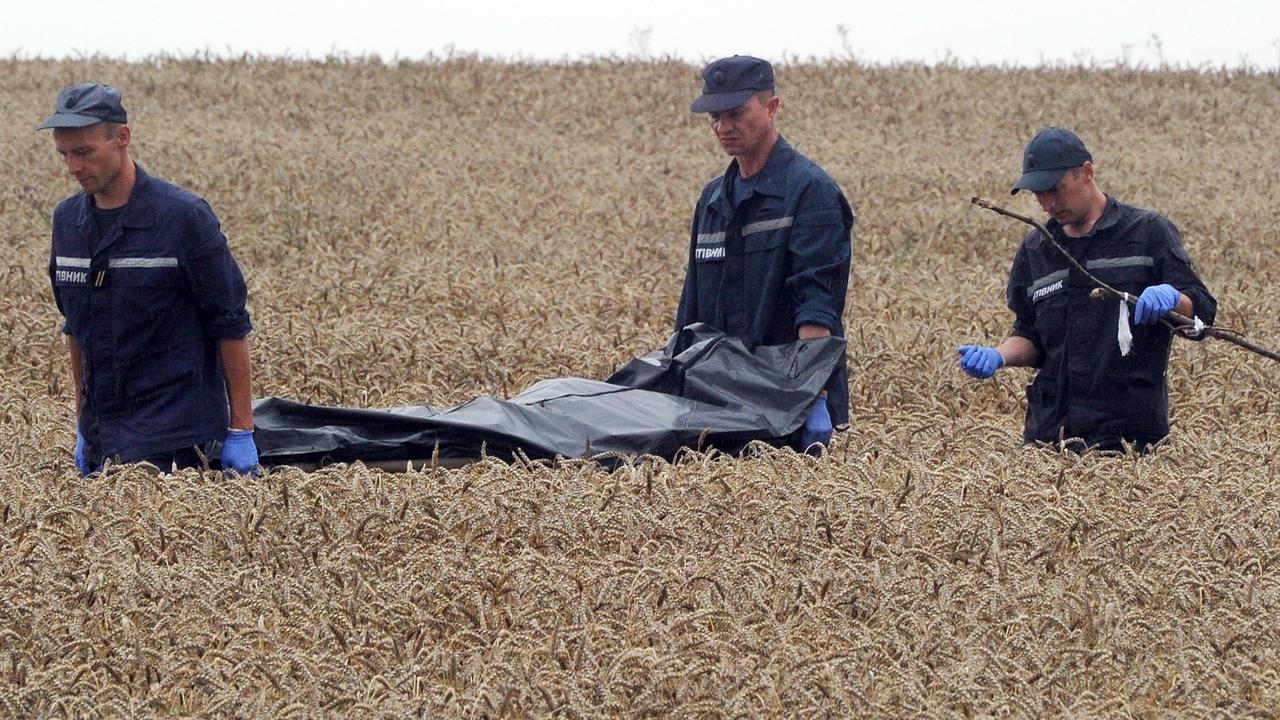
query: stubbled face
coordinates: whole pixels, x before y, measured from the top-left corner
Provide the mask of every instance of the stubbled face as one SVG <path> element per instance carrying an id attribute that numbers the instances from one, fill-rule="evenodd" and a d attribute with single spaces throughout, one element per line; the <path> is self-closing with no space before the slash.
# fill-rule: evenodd
<path id="1" fill-rule="evenodd" d="M 1087 166 L 1070 170 L 1064 174 L 1058 184 L 1050 190 L 1035 193 L 1036 198 L 1044 211 L 1063 226 L 1070 229 L 1078 228 L 1088 221 L 1094 196 L 1092 181 L 1092 166 Z"/>
<path id="2" fill-rule="evenodd" d="M 764 100 L 755 94 L 742 105 L 726 111 L 708 113 L 708 120 L 721 146 L 728 155 L 735 156 L 752 155 L 759 152 L 768 144 L 773 128 L 773 119 L 781 100 L 775 96 Z"/>
<path id="3" fill-rule="evenodd" d="M 107 191 L 120 179 L 125 163 L 129 162 L 127 150 L 129 138 L 128 128 L 124 126 L 111 126 L 96 124 L 81 128 L 58 128 L 53 131 L 56 150 L 63 159 L 69 174 L 78 181 L 84 192 L 94 195 Z"/>

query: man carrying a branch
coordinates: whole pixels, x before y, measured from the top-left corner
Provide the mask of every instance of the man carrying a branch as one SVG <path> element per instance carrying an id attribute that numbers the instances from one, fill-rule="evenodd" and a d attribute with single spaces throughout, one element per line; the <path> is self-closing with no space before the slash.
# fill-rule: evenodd
<path id="1" fill-rule="evenodd" d="M 1090 296 L 1095 285 L 1036 229 L 1025 235 L 1015 256 L 1006 289 L 1007 304 L 1015 316 L 1012 334 L 998 346 L 963 345 L 959 349 L 961 369 L 974 378 L 990 378 L 1000 367 L 1033 367 L 1039 369 L 1027 391 L 1028 408 L 1024 426 L 1025 442 L 1053 443 L 1073 449 L 1123 450 L 1127 443 L 1142 453 L 1169 433 L 1166 371 L 1173 333 L 1161 319 L 1172 311 L 1212 325 L 1217 303 L 1198 276 L 1174 225 L 1157 213 L 1122 203 L 1098 190 L 1091 153 L 1072 131 L 1050 127 L 1039 132 L 1024 149 L 1023 173 L 1011 191 L 1031 190 L 1050 219 L 1045 227 L 1078 264 L 1101 281 L 1138 299 L 1130 322 L 1128 304 Z"/>

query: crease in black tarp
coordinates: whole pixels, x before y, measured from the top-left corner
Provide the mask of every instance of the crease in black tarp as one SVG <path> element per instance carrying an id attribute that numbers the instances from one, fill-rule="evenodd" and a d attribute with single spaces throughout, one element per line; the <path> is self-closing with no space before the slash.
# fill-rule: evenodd
<path id="1" fill-rule="evenodd" d="M 428 405 L 372 409 L 309 405 L 274 396 L 254 402 L 255 436 L 262 465 L 323 465 L 336 462 L 386 462 L 434 458 L 461 460 L 479 458 L 483 454 L 510 460 L 520 453 L 531 459 L 634 456 L 649 455 L 672 459 L 681 448 L 708 445 L 732 453 L 754 440 L 785 445 L 800 427 L 811 404 L 824 387 L 846 347 L 843 338 L 821 338 L 749 349 L 739 340 L 697 323 L 673 335 L 664 347 L 630 361 L 604 381 L 575 378 L 542 380 L 507 400 L 481 396 L 447 410 Z"/>

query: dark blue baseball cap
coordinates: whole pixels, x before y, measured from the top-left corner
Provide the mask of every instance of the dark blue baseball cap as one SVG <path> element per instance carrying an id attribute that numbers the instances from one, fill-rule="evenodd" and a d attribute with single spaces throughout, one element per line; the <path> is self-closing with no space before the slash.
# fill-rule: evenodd
<path id="1" fill-rule="evenodd" d="M 704 84 L 701 95 L 692 102 L 690 109 L 694 113 L 721 112 L 735 108 L 746 102 L 755 92 L 775 89 L 773 69 L 768 61 L 751 56 L 736 55 L 715 60 L 702 70 Z"/>
<path id="2" fill-rule="evenodd" d="M 1081 139 L 1070 130 L 1053 127 L 1040 130 L 1025 148 L 1022 165 L 1023 173 L 1011 190 L 1012 195 L 1023 189 L 1039 193 L 1055 187 L 1067 171 L 1081 166 L 1087 161 L 1092 161 L 1092 157 Z"/>
<path id="3" fill-rule="evenodd" d="M 127 114 L 122 104 L 121 92 L 115 87 L 97 83 L 80 83 L 68 87 L 59 92 L 54 112 L 36 130 L 55 128 L 79 128 L 102 122 L 127 124 Z"/>

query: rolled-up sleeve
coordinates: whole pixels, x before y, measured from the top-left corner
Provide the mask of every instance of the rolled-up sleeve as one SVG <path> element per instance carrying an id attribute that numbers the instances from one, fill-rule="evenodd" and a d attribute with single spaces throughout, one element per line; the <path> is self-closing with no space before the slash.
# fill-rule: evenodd
<path id="1" fill-rule="evenodd" d="M 252 328 L 247 306 L 247 287 L 240 268 L 232 255 L 226 238 L 214 213 L 207 203 L 202 201 L 192 206 L 187 217 L 188 231 L 192 241 L 187 247 L 183 270 L 199 311 L 201 322 L 206 334 L 217 339 L 238 339 L 246 337 Z"/>
<path id="2" fill-rule="evenodd" d="M 794 326 L 818 325 L 835 331 L 841 327 L 841 310 L 847 290 L 851 259 L 852 233 L 854 218 L 850 207 L 837 186 L 829 182 L 815 182 L 800 196 L 791 231 L 788 249 L 794 271 L 786 280 L 785 284 L 795 310 Z"/>

